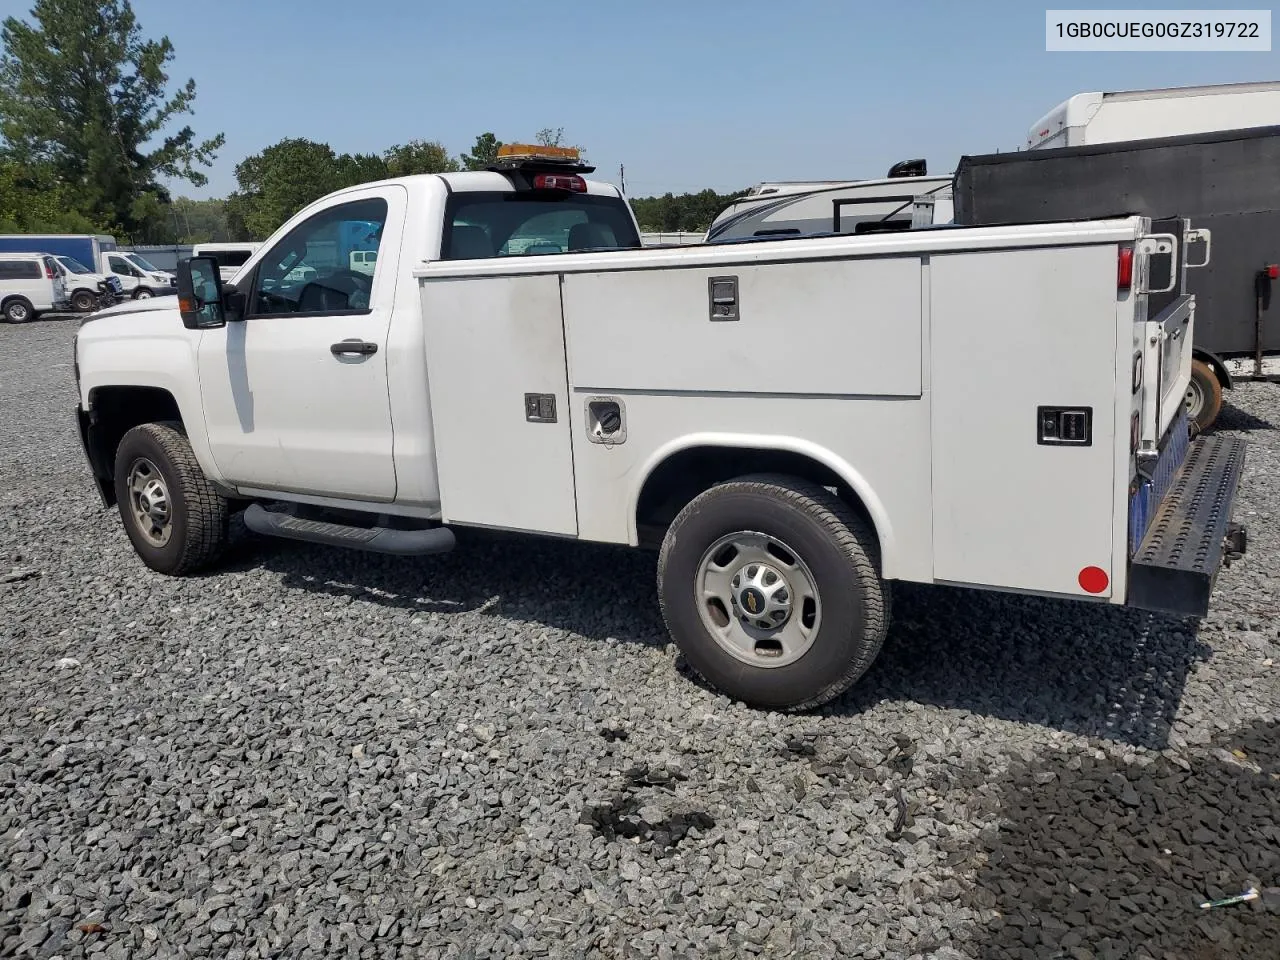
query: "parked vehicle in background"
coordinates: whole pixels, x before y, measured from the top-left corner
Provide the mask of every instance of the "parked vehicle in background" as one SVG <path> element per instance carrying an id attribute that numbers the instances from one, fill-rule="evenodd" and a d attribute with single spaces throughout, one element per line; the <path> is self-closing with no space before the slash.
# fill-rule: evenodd
<path id="1" fill-rule="evenodd" d="M 1178 87 L 1131 91 L 1079 93 L 1060 103 L 1030 127 L 1025 146 L 1031 150 L 1100 144 L 1121 141 L 1176 136 L 1272 125 L 1280 118 L 1280 81 Z"/>
<path id="2" fill-rule="evenodd" d="M 92 272 L 104 275 L 109 273 L 105 258 L 106 254 L 118 249 L 115 238 L 108 235 L 38 234 L 0 235 L 0 252 L 15 252 L 36 253 L 70 257 L 87 267 Z"/>
<path id="3" fill-rule="evenodd" d="M 35 319 L 43 313 L 67 309 L 71 306 L 61 272 L 51 256 L 34 253 L 0 253 L 0 316 L 9 323 L 24 323 Z"/>
<path id="4" fill-rule="evenodd" d="M 1271 289 L 1280 255 L 1280 125 L 1001 154 L 963 157 L 956 171 L 955 221 L 968 227 L 1009 222 L 1045 222 L 1134 212 L 1155 219 L 1176 214 L 1211 235 L 1211 245 L 1190 256 L 1196 264 L 1212 256 L 1211 264 L 1188 274 L 1187 288 L 1197 299 L 1192 377 L 1186 394 L 1189 413 L 1200 429 L 1209 429 L 1221 411 L 1222 393 L 1238 379 L 1280 379 L 1280 320 L 1271 305 Z"/>
<path id="5" fill-rule="evenodd" d="M 1139 217 L 642 249 L 633 212 L 616 186 L 590 180 L 571 150 L 505 145 L 491 170 L 409 177 L 348 187 L 293 215 L 225 287 L 211 258 L 184 260 L 175 308 L 113 307 L 86 320 L 75 343 L 78 428 L 102 503 L 115 507 L 142 563 L 176 576 L 210 565 L 225 543 L 233 510 L 256 533 L 398 555 L 444 554 L 456 545 L 452 527 L 473 526 L 659 549 L 656 590 L 667 628 L 691 665 L 721 691 L 760 708 L 806 708 L 831 700 L 868 670 L 887 634 L 891 580 L 945 583 L 1204 616 L 1223 557 L 1246 546 L 1229 519 L 1246 447 L 1239 437 L 1190 438 L 1181 399 L 1190 375 L 1193 302 L 1184 292 L 1182 240 Z M 1149 311 L 1150 260 L 1167 256 L 1178 296 L 1158 315 Z M 378 251 L 372 277 L 349 267 L 352 249 Z M 303 264 L 315 271 L 301 286 L 281 283 Z M 995 368 L 992 349 L 1022 358 Z M 600 571 L 600 598 L 609 602 L 609 570 Z"/>
<path id="6" fill-rule="evenodd" d="M 208 242 L 194 245 L 191 256 L 211 256 L 218 264 L 221 277 L 228 282 L 232 281 L 239 270 L 262 244 L 258 242 Z"/>
<path id="7" fill-rule="evenodd" d="M 357 250 L 349 252 L 349 266 L 351 270 L 372 277 L 375 271 L 377 256 L 377 250 Z"/>
<path id="8" fill-rule="evenodd" d="M 56 267 L 61 272 L 72 308 L 77 312 L 87 312 L 114 304 L 123 296 L 123 288 L 117 276 L 96 272 L 71 256 L 55 255 L 53 259 Z"/>
<path id="9" fill-rule="evenodd" d="M 886 178 L 868 180 L 775 182 L 758 184 L 748 195 L 730 204 L 717 215 L 707 232 L 704 242 L 715 243 L 766 237 L 807 236 L 848 233 L 859 234 L 907 229 L 951 221 L 951 175 L 929 177 L 923 159 L 897 163 Z"/>
<path id="10" fill-rule="evenodd" d="M 160 270 L 136 252 L 117 251 L 105 254 L 105 260 L 108 271 L 119 278 L 126 296 L 138 299 L 163 295 L 173 295 L 176 291 L 176 279 L 174 274 Z"/>

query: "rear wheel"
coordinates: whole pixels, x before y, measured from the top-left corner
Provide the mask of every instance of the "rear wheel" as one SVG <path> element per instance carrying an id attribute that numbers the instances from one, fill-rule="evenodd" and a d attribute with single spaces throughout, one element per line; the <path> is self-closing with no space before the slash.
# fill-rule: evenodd
<path id="1" fill-rule="evenodd" d="M 834 699 L 865 673 L 880 650 L 887 628 L 890 597 L 887 584 L 878 576 L 878 544 L 872 530 L 839 499 L 820 486 L 792 477 L 762 475 L 745 477 L 717 485 L 690 502 L 675 519 L 665 537 L 658 564 L 658 591 L 666 626 L 693 669 L 718 690 L 749 705 L 762 708 L 808 709 Z"/>
<path id="2" fill-rule="evenodd" d="M 5 302 L 3 309 L 4 318 L 11 323 L 24 323 L 33 319 L 35 314 L 31 303 L 24 298 L 15 297 Z"/>
<path id="3" fill-rule="evenodd" d="M 115 491 L 124 527 L 138 555 L 153 570 L 175 576 L 200 570 L 218 557 L 228 538 L 229 502 L 215 491 L 201 470 L 189 442 L 178 423 L 145 423 L 126 432 L 116 452 Z"/>
<path id="4" fill-rule="evenodd" d="M 1187 390 L 1185 400 L 1188 418 L 1194 421 L 1198 433 L 1209 429 L 1219 415 L 1222 405 L 1222 386 L 1212 368 L 1206 363 L 1198 359 L 1192 360 L 1191 377 Z"/>
<path id="5" fill-rule="evenodd" d="M 97 304 L 96 297 L 90 291 L 81 290 L 74 293 L 71 299 L 73 309 L 79 312 L 89 312 L 93 310 Z"/>

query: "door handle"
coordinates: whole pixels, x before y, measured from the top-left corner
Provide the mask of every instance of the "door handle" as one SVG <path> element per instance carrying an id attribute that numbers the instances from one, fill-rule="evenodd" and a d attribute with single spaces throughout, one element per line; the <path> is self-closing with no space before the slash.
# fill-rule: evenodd
<path id="1" fill-rule="evenodd" d="M 356 355 L 367 356 L 377 353 L 378 345 L 372 342 L 364 341 L 353 337 L 331 345 L 330 350 L 335 356 L 348 355 Z"/>

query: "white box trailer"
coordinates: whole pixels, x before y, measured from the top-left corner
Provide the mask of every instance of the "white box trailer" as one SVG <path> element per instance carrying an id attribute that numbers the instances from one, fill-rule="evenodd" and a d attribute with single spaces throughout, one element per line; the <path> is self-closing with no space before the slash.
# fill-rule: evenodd
<path id="1" fill-rule="evenodd" d="M 1129 91 L 1079 93 L 1060 103 L 1030 127 L 1026 141 L 1026 149 L 1041 149 L 1175 136 L 1274 125 L 1280 117 L 1280 81 L 1179 87 Z"/>

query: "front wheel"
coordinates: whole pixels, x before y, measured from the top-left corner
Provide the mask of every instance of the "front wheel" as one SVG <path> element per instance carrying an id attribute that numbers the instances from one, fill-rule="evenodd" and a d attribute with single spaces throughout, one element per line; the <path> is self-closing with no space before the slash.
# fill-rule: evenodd
<path id="1" fill-rule="evenodd" d="M 658 592 L 665 623 L 692 668 L 716 689 L 751 706 L 775 709 L 809 709 L 836 698 L 866 672 L 882 646 L 888 625 L 890 594 L 878 571 L 878 543 L 873 531 L 837 497 L 816 484 L 786 476 L 758 475 L 718 484 L 691 501 L 674 520 L 664 540 L 658 563 Z"/>
<path id="2" fill-rule="evenodd" d="M 95 309 L 97 305 L 97 297 L 91 292 L 82 290 L 75 292 L 71 299 L 73 309 L 78 312 L 89 312 Z"/>
<path id="3" fill-rule="evenodd" d="M 30 302 L 22 298 L 18 297 L 5 302 L 3 309 L 3 316 L 9 323 L 25 323 L 33 319 L 35 314 Z"/>
<path id="4" fill-rule="evenodd" d="M 151 298 L 154 294 L 150 289 L 143 287 L 136 290 L 134 294 L 134 299 L 140 299 Z"/>
<path id="5" fill-rule="evenodd" d="M 1191 369 L 1191 376 L 1186 393 L 1185 402 L 1188 418 L 1194 422 L 1198 433 L 1207 431 L 1217 418 L 1222 408 L 1222 387 L 1211 366 L 1198 359 L 1193 359 Z"/>
<path id="6" fill-rule="evenodd" d="M 115 468 L 115 492 L 124 527 L 139 557 L 154 571 L 176 576 L 194 572 L 210 564 L 221 553 L 229 533 L 229 506 L 227 500 L 218 494 L 204 475 L 179 423 L 147 423 L 133 428 L 124 435 L 117 449 Z"/>

